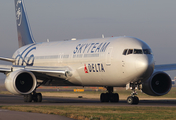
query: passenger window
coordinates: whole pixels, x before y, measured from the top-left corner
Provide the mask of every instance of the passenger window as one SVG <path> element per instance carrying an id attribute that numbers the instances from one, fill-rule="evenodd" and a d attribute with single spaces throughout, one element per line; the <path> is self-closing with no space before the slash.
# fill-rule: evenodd
<path id="1" fill-rule="evenodd" d="M 142 49 L 134 49 L 134 54 L 143 54 Z"/>
<path id="2" fill-rule="evenodd" d="M 128 52 L 128 54 L 132 54 L 133 53 L 133 49 L 129 49 Z"/>
<path id="3" fill-rule="evenodd" d="M 144 54 L 152 54 L 150 49 L 143 49 Z"/>
<path id="4" fill-rule="evenodd" d="M 123 52 L 123 55 L 127 55 L 126 54 L 128 50 L 129 49 L 125 49 Z"/>

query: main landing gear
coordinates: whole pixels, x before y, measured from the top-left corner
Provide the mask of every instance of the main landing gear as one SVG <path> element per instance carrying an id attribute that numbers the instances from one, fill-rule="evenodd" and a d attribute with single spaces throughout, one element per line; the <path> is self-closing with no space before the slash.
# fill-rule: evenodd
<path id="1" fill-rule="evenodd" d="M 42 102 L 42 94 L 40 93 L 33 92 L 33 93 L 26 95 L 24 95 L 24 102 L 33 102 L 31 101 L 38 102 Z"/>
<path id="2" fill-rule="evenodd" d="M 119 102 L 119 97 L 118 93 L 113 93 L 113 87 L 106 87 L 106 88 L 108 92 L 106 93 L 102 93 L 100 96 L 100 101 L 103 102 Z M 130 94 L 132 95 L 127 98 L 127 103 L 130 104 L 138 104 L 139 102 L 139 98 L 137 96 L 137 91 L 136 93 L 135 89 L 138 85 L 138 89 L 141 89 L 140 86 L 141 88 L 140 84 L 136 84 L 130 83 L 130 87 L 132 88 L 133 92 Z"/>
<path id="3" fill-rule="evenodd" d="M 102 93 L 100 96 L 100 101 L 103 102 L 119 102 L 119 97 L 118 93 L 113 93 L 113 87 L 108 87 L 106 88 L 108 92 L 106 93 Z"/>
<path id="4" fill-rule="evenodd" d="M 24 96 L 24 102 L 33 102 L 31 101 L 38 102 L 42 102 L 42 94 L 40 93 L 36 93 L 36 89 L 44 83 L 46 82 L 41 82 L 43 83 L 39 83 L 36 87 L 35 89 L 32 93 L 25 95 Z"/>
<path id="5" fill-rule="evenodd" d="M 135 84 L 131 84 L 133 92 L 130 94 L 132 95 L 127 98 L 127 103 L 130 104 L 138 104 L 139 102 L 139 98 L 136 96 L 137 94 L 136 90 L 135 92 L 136 85 Z"/>

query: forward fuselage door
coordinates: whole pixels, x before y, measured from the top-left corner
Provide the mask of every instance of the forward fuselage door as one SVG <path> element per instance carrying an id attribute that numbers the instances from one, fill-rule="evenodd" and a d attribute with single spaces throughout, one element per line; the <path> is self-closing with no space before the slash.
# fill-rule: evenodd
<path id="1" fill-rule="evenodd" d="M 113 47 L 109 47 L 111 48 L 108 48 L 106 56 L 106 65 L 109 66 L 111 65 L 112 55 L 112 53 Z"/>

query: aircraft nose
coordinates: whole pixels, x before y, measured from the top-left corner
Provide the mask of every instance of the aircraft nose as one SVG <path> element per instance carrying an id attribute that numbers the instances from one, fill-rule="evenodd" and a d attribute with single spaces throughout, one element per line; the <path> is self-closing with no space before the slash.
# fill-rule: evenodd
<path id="1" fill-rule="evenodd" d="M 138 57 L 136 61 L 136 69 L 138 74 L 144 76 L 146 76 L 147 74 L 147 76 L 152 74 L 154 69 L 154 61 L 152 56 L 149 56 L 145 55 L 147 56 Z"/>

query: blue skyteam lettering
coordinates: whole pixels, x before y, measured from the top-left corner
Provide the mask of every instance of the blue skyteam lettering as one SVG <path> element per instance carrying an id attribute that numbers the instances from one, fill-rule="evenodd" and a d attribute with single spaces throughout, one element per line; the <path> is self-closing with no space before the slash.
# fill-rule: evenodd
<path id="1" fill-rule="evenodd" d="M 81 46 L 81 44 L 79 44 L 76 46 L 76 50 L 74 50 L 73 54 L 74 52 L 74 54 L 78 52 L 79 46 Z"/>
<path id="2" fill-rule="evenodd" d="M 95 49 L 97 44 L 98 44 L 100 43 L 95 43 L 91 50 L 91 53 L 94 53 Z"/>
<path id="3" fill-rule="evenodd" d="M 107 42 L 103 43 L 92 43 L 82 44 L 78 44 L 73 52 L 74 54 L 81 53 L 81 54 L 88 53 L 94 53 L 105 52 L 107 48 L 110 43 L 111 42 Z"/>
<path id="4" fill-rule="evenodd" d="M 110 43 L 109 41 L 109 43 L 105 43 L 101 48 L 100 52 L 105 52 L 107 47 Z"/>
<path id="5" fill-rule="evenodd" d="M 93 64 L 88 64 L 88 68 L 89 72 L 105 72 L 105 71 L 104 67 L 102 63 L 96 63 L 98 64 L 91 63 Z"/>
<path id="6" fill-rule="evenodd" d="M 83 52 L 84 53 L 87 48 L 90 44 L 86 44 L 85 48 Z"/>

